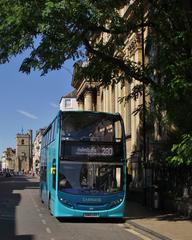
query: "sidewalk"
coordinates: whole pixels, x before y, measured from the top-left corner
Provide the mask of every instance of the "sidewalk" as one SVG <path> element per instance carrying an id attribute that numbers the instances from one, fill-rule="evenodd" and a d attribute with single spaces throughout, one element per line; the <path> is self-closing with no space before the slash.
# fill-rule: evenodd
<path id="1" fill-rule="evenodd" d="M 126 213 L 126 224 L 138 229 L 143 230 L 159 238 L 159 239 L 168 240 L 168 239 L 175 240 L 191 240 L 192 238 L 192 219 L 189 219 L 185 217 L 179 216 L 175 214 L 171 213 L 161 213 L 157 211 L 148 209 L 141 205 L 141 204 L 129 201 L 127 202 Z"/>

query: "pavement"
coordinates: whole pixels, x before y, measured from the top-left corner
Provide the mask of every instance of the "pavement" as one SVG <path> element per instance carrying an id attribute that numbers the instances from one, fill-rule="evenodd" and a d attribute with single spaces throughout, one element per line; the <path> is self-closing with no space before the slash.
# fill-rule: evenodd
<path id="1" fill-rule="evenodd" d="M 157 239 L 170 240 L 192 240 L 192 219 L 179 215 L 175 213 L 167 212 L 161 212 L 157 210 L 153 210 L 145 207 L 137 202 L 127 201 L 126 212 L 126 220 L 125 224 L 127 228 L 133 228 L 139 231 L 144 231 L 142 232 L 148 233 L 152 236 L 156 237 Z"/>

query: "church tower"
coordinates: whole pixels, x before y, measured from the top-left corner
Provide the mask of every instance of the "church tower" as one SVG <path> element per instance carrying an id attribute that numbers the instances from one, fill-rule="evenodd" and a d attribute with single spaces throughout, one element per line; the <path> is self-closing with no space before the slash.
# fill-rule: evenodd
<path id="1" fill-rule="evenodd" d="M 21 171 L 28 172 L 31 170 L 32 166 L 32 130 L 28 130 L 28 132 L 27 133 L 23 133 L 23 132 L 16 135 L 16 165 L 15 170 L 17 171 Z"/>

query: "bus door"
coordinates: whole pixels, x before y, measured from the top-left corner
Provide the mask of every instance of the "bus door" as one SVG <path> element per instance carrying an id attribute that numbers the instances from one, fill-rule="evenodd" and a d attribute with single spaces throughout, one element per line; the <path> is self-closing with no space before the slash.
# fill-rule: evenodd
<path id="1" fill-rule="evenodd" d="M 56 193 L 56 173 L 57 175 L 56 168 L 56 160 L 55 157 L 52 161 L 51 168 L 51 184 L 50 182 L 51 186 L 50 197 L 49 195 L 50 199 L 50 209 L 52 204 L 53 207 L 55 201 Z"/>

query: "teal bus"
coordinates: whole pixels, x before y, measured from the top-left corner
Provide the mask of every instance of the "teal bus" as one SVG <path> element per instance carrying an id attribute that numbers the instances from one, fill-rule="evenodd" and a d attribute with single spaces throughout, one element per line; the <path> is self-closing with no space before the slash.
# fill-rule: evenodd
<path id="1" fill-rule="evenodd" d="M 85 111 L 60 111 L 52 122 L 44 132 L 41 145 L 40 178 L 40 194 L 41 200 L 48 208 L 51 214 L 56 217 L 82 217 L 123 218 L 124 216 L 126 191 L 126 168 L 125 145 L 125 137 L 123 121 L 119 113 L 115 114 L 99 112 Z"/>

